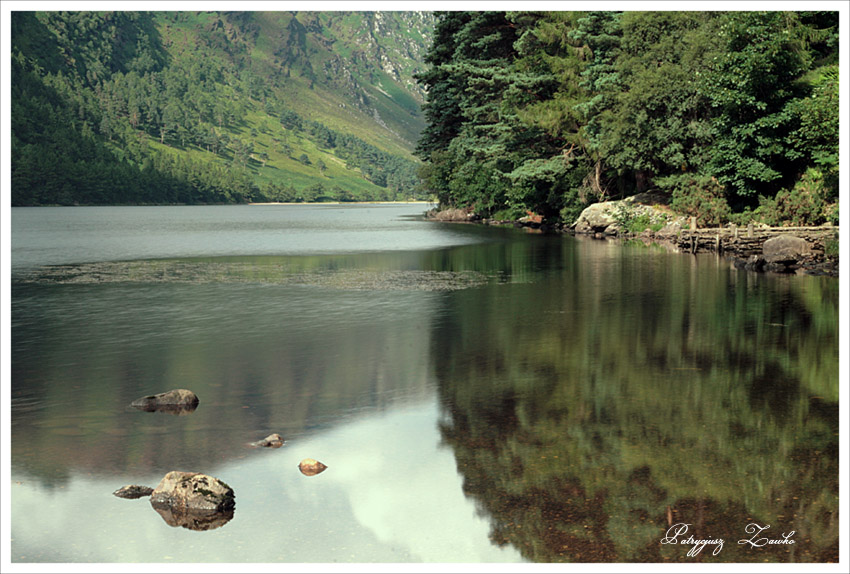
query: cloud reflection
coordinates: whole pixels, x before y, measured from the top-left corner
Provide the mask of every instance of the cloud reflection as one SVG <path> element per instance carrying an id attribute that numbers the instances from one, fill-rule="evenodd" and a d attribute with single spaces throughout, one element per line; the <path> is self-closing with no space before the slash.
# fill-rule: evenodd
<path id="1" fill-rule="evenodd" d="M 239 493 L 238 509 L 227 527 L 203 532 L 169 528 L 144 500 L 128 501 L 111 496 L 117 485 L 129 481 L 153 485 L 161 475 L 99 478 L 73 476 L 62 491 L 46 489 L 20 476 L 12 494 L 12 560 L 27 562 L 251 562 L 255 563 L 484 562 L 515 562 L 523 560 L 511 547 L 499 548 L 489 542 L 489 521 L 476 515 L 474 503 L 464 497 L 452 452 L 439 446 L 436 403 L 431 402 L 363 416 L 324 432 L 293 437 L 284 449 L 249 451 L 254 455 L 218 468 L 192 469 L 212 473 L 228 483 Z M 329 465 L 325 473 L 307 478 L 298 471 L 298 461 L 313 456 Z"/>
<path id="2" fill-rule="evenodd" d="M 515 561 L 520 558 L 511 548 L 500 550 L 488 541 L 489 521 L 476 516 L 474 504 L 464 497 L 454 458 L 450 450 L 439 447 L 439 434 L 436 429 L 437 405 L 432 403 L 424 406 L 408 407 L 381 416 L 371 417 L 320 436 L 304 445 L 304 450 L 318 453 L 330 468 L 320 478 L 344 492 L 357 521 L 372 532 L 380 542 L 408 550 L 413 560 L 431 562 L 464 562 Z M 381 439 L 392 435 L 391 442 Z"/>

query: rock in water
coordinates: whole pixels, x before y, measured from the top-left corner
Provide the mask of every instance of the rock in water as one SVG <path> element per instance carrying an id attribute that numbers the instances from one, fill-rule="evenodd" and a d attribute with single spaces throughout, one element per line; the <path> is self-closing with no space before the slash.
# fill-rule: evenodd
<path id="1" fill-rule="evenodd" d="M 279 448 L 284 445 L 285 441 L 281 435 L 274 432 L 262 440 L 250 443 L 250 446 L 255 447 Z"/>
<path id="2" fill-rule="evenodd" d="M 218 512 L 233 509 L 235 505 L 235 496 L 231 487 L 218 479 L 204 474 L 190 472 L 172 471 L 165 476 L 151 494 L 151 504 L 158 509 L 163 507 L 173 510 L 207 511 Z"/>
<path id="3" fill-rule="evenodd" d="M 132 402 L 130 406 L 137 409 L 149 412 L 159 411 L 168 412 L 174 414 L 186 414 L 194 411 L 197 407 L 199 403 L 198 397 L 192 391 L 185 389 L 175 389 L 163 393 L 142 397 Z"/>
<path id="4" fill-rule="evenodd" d="M 812 250 L 810 245 L 806 240 L 796 236 L 787 234 L 783 234 L 769 239 L 765 241 L 762 248 L 764 260 L 769 264 L 773 264 L 777 263 L 782 264 L 794 263 L 803 257 L 811 254 Z"/>
<path id="5" fill-rule="evenodd" d="M 135 499 L 151 495 L 155 489 L 146 486 L 136 485 L 127 485 L 113 492 L 114 495 L 121 498 L 130 499 Z"/>
<path id="6" fill-rule="evenodd" d="M 314 459 L 310 458 L 306 458 L 299 463 L 299 468 L 302 473 L 307 476 L 314 476 L 324 471 L 327 467 L 326 465 Z"/>

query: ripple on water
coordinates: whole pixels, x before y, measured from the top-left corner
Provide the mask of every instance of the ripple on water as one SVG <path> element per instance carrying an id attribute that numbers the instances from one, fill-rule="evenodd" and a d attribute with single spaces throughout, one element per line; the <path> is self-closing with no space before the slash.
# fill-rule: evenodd
<path id="1" fill-rule="evenodd" d="M 60 265 L 40 267 L 18 276 L 16 280 L 22 283 L 61 284 L 140 283 L 243 283 L 314 286 L 345 290 L 385 290 L 452 291 L 484 285 L 497 277 L 476 271 L 446 271 L 398 269 L 334 269 L 294 270 L 285 265 L 279 265 L 232 262 L 156 261 L 103 262 L 71 265 Z"/>

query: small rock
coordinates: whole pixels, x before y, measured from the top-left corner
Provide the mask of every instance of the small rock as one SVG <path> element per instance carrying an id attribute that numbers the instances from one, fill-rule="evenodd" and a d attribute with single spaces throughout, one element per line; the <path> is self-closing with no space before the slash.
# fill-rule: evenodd
<path id="1" fill-rule="evenodd" d="M 309 476 L 314 476 L 324 471 L 327 467 L 326 465 L 314 459 L 310 458 L 306 458 L 299 463 L 299 469 L 304 475 Z"/>
<path id="2" fill-rule="evenodd" d="M 194 411 L 200 402 L 196 394 L 186 389 L 175 389 L 163 393 L 142 397 L 132 402 L 130 406 L 134 408 L 148 412 L 160 411 L 167 412 L 174 414 L 187 414 Z"/>
<path id="3" fill-rule="evenodd" d="M 131 499 L 135 499 L 151 495 L 154 491 L 154 489 L 146 486 L 136 485 L 129 485 L 121 487 L 112 494 L 120 498 Z"/>
<path id="4" fill-rule="evenodd" d="M 263 439 L 262 440 L 250 443 L 250 446 L 257 448 L 261 447 L 272 448 L 279 448 L 284 445 L 285 441 L 283 437 L 279 434 L 273 433 Z"/>
<path id="5" fill-rule="evenodd" d="M 765 264 L 765 260 L 762 256 L 754 254 L 749 257 L 745 265 L 745 269 L 752 271 L 760 271 L 764 268 Z"/>

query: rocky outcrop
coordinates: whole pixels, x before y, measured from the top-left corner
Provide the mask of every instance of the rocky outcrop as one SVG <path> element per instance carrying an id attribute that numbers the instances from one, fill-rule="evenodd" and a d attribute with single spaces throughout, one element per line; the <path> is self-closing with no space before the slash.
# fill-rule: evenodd
<path id="1" fill-rule="evenodd" d="M 306 458 L 299 463 L 299 469 L 305 476 L 314 476 L 321 473 L 328 468 L 326 465 L 312 458 Z"/>
<path id="2" fill-rule="evenodd" d="M 583 210 L 575 222 L 570 226 L 575 233 L 586 234 L 594 234 L 615 235 L 619 233 L 623 223 L 641 217 L 653 224 L 666 225 L 671 229 L 683 227 L 684 217 L 674 218 L 664 210 L 666 199 L 662 194 L 644 193 L 616 201 L 608 201 L 592 204 Z"/>
<path id="3" fill-rule="evenodd" d="M 130 404 L 130 407 L 148 412 L 160 411 L 178 415 L 191 413 L 196 409 L 199 403 L 198 397 L 192 391 L 185 389 L 176 389 L 154 395 L 150 395 L 137 399 Z"/>
<path id="4" fill-rule="evenodd" d="M 677 236 L 661 238 L 672 243 L 678 250 L 689 253 L 713 252 L 727 257 L 736 268 L 747 270 L 834 276 L 838 275 L 838 254 L 826 255 L 828 243 L 837 241 L 837 228 L 830 227 L 789 229 L 785 228 L 754 227 L 749 230 L 728 226 L 723 228 L 691 230 L 684 231 Z M 660 231 L 655 238 L 660 238 Z"/>
<path id="5" fill-rule="evenodd" d="M 572 226 L 576 233 L 606 233 L 610 234 L 617 229 L 615 216 L 614 215 L 616 206 L 621 202 L 600 202 L 589 206 L 583 210 L 578 219 L 574 222 Z"/>
<path id="6" fill-rule="evenodd" d="M 151 495 L 151 504 L 157 507 L 167 507 L 173 509 L 199 511 L 220 511 L 231 509 L 235 506 L 235 496 L 232 488 L 219 479 L 200 473 L 176 471 L 170 471 L 160 482 Z"/>
<path id="7" fill-rule="evenodd" d="M 134 499 L 150 496 L 150 502 L 155 511 L 171 526 L 178 526 L 193 530 L 210 530 L 226 524 L 234 516 L 235 496 L 231 487 L 218 479 L 201 473 L 173 471 L 164 476 L 156 488 L 138 485 L 127 485 L 112 493 L 120 498 Z"/>
<path id="8" fill-rule="evenodd" d="M 250 443 L 250 446 L 257 448 L 279 448 L 284 445 L 285 441 L 283 437 L 279 434 L 273 433 L 263 439 L 262 440 Z"/>

